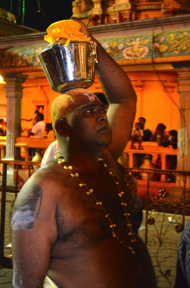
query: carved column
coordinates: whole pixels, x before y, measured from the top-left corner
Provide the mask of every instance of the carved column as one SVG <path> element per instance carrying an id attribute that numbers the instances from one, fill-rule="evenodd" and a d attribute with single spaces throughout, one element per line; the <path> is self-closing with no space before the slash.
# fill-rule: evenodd
<path id="1" fill-rule="evenodd" d="M 137 118 L 142 117 L 143 115 L 143 109 L 142 105 L 143 107 L 142 95 L 144 84 L 144 82 L 140 81 L 136 81 L 132 83 L 134 87 L 135 91 L 137 95 L 137 111 L 138 113 Z"/>
<path id="2" fill-rule="evenodd" d="M 189 141 L 190 133 L 190 63 L 186 62 L 187 63 L 174 63 L 173 66 L 178 74 L 177 80 L 178 84 L 178 90 L 180 97 L 180 117 L 178 133 L 178 145 L 179 149 L 178 154 L 178 159 L 177 170 L 189 171 L 190 169 L 190 145 Z M 177 186 L 183 186 L 183 181 L 182 177 L 178 177 L 178 181 L 176 183 L 176 189 L 177 191 Z M 188 178 L 187 184 L 187 188 L 190 188 L 190 182 Z"/>
<path id="3" fill-rule="evenodd" d="M 8 160 L 15 160 L 19 159 L 20 155 L 19 154 L 19 149 L 15 147 L 16 138 L 20 136 L 21 136 L 21 99 L 23 95 L 22 92 L 23 88 L 22 83 L 24 83 L 27 77 L 26 75 L 18 74 L 4 74 L 3 77 L 6 83 L 4 87 L 6 89 L 7 105 L 7 121 L 6 142 L 7 142 L 6 149 L 6 154 L 5 159 Z"/>
<path id="4" fill-rule="evenodd" d="M 170 125 L 173 126 L 172 124 L 174 120 L 175 114 L 173 107 L 174 103 L 172 102 L 170 97 L 165 97 L 165 103 L 166 105 L 169 109 L 169 117 Z M 176 88 L 177 88 L 176 82 L 172 81 L 164 81 L 164 86 L 169 94 L 172 98 L 175 97 L 174 94 L 176 92 Z"/>

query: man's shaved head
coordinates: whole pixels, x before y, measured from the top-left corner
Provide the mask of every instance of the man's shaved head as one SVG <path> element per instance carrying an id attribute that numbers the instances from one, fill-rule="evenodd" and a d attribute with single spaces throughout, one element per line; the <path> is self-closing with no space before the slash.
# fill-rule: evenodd
<path id="1" fill-rule="evenodd" d="M 51 106 L 51 110 L 53 126 L 54 127 L 56 120 L 60 118 L 64 118 L 65 115 L 80 106 L 88 103 L 92 103 L 96 101 L 99 101 L 98 97 L 89 91 L 85 89 L 80 88 L 78 89 L 73 89 L 66 92 L 66 93 L 59 96 L 54 100 Z"/>

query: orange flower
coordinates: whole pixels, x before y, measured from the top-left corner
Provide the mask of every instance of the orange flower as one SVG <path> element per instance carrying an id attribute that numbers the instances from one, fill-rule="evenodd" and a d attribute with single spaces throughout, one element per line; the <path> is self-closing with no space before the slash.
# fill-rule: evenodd
<path id="1" fill-rule="evenodd" d="M 67 40 L 65 45 L 67 46 L 71 41 L 74 42 L 89 42 L 92 40 L 79 31 L 81 27 L 80 23 L 71 19 L 72 20 L 65 20 L 56 22 L 52 24 L 46 29 L 47 35 L 44 36 L 44 40 L 50 43 L 60 39 L 65 39 Z"/>

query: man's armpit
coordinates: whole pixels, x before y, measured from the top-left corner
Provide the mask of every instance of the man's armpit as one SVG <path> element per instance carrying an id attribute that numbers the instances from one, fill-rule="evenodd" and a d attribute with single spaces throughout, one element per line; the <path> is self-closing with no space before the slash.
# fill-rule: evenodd
<path id="1" fill-rule="evenodd" d="M 13 231 L 23 229 L 32 229 L 36 220 L 37 220 L 39 214 L 41 209 L 42 202 L 43 192 L 41 187 L 37 185 L 31 185 L 27 190 L 27 194 L 31 196 L 26 198 L 21 196 L 15 204 L 12 218 L 11 225 Z"/>

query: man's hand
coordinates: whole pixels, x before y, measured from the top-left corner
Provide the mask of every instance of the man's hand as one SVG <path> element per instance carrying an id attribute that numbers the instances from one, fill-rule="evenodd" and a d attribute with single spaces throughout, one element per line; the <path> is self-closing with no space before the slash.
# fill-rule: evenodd
<path id="1" fill-rule="evenodd" d="M 35 135 L 33 132 L 29 131 L 28 132 L 28 137 L 31 136 Z"/>
<path id="2" fill-rule="evenodd" d="M 87 37 L 91 37 L 91 36 L 87 28 L 87 27 L 82 21 L 75 17 L 72 17 L 71 19 L 78 22 L 79 24 L 80 22 L 81 27 L 80 32 L 84 33 Z"/>

